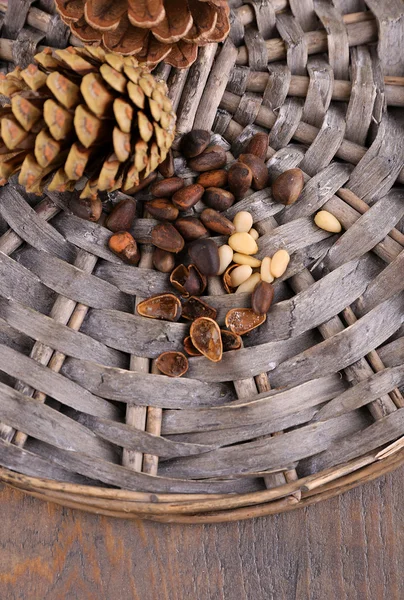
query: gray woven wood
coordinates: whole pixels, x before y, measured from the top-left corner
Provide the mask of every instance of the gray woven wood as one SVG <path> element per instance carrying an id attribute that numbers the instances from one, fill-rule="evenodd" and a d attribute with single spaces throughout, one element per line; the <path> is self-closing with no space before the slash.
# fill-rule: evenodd
<path id="1" fill-rule="evenodd" d="M 142 203 L 150 197 L 146 189 L 138 194 L 138 216 L 131 231 L 142 247 L 140 267 L 126 266 L 106 248 L 110 232 L 101 223 L 86 222 L 69 212 L 69 195 L 46 193 L 40 198 L 24 192 L 14 179 L 0 190 L 0 479 L 43 498 L 105 514 L 146 517 L 164 521 L 209 522 L 251 517 L 307 505 L 395 467 L 404 460 L 404 143 L 404 6 L 400 0 L 304 0 L 268 0 L 264 2 L 230 0 L 232 30 L 226 42 L 202 47 L 195 64 L 183 72 L 160 64 L 156 72 L 166 80 L 178 117 L 178 136 L 194 127 L 212 129 L 212 140 L 226 149 L 230 165 L 256 131 L 269 131 L 267 163 L 271 183 L 283 170 L 299 166 L 306 177 L 301 200 L 287 208 L 273 201 L 270 188 L 250 194 L 224 213 L 231 219 L 240 208 L 250 211 L 259 234 L 260 258 L 284 247 L 293 256 L 285 275 L 275 282 L 275 300 L 265 324 L 244 337 L 241 350 L 226 353 L 218 365 L 195 356 L 185 377 L 174 380 L 157 373 L 153 361 L 161 352 L 181 349 L 189 324 L 147 320 L 135 314 L 135 304 L 141 299 L 170 289 L 167 275 L 152 270 L 150 241 L 155 220 L 142 218 Z M 59 19 L 50 0 L 0 2 L 2 29 L 0 55 L 2 71 L 29 64 L 38 49 L 80 44 Z M 206 300 L 217 309 L 221 326 L 229 308 L 249 306 L 249 294 L 226 295 L 218 279 L 211 279 Z M 339 236 L 320 230 L 312 223 L 318 209 L 330 210 L 341 222 L 344 230 Z M 175 161 L 177 174 L 192 182 L 196 176 L 179 155 Z"/>

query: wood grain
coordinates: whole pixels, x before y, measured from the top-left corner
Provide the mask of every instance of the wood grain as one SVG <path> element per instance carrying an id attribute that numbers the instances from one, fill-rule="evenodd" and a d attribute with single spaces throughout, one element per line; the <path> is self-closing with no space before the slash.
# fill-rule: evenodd
<path id="1" fill-rule="evenodd" d="M 404 521 L 401 499 L 404 492 L 404 467 L 394 473 L 335 498 L 303 510 L 237 523 L 213 525 L 164 525 L 143 521 L 128 521 L 96 516 L 45 503 L 5 487 L 0 494 L 0 513 L 2 517 L 2 533 L 0 537 L 0 595 L 5 599 L 82 600 L 181 600 L 186 597 L 202 600 L 320 600 L 327 598 L 342 598 L 352 600 L 398 600 L 404 596 L 404 580 L 400 573 L 403 565 Z"/>

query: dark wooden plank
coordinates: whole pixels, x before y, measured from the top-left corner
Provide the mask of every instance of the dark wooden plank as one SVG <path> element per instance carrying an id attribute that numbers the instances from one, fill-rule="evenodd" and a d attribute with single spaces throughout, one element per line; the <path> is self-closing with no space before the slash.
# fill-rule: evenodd
<path id="1" fill-rule="evenodd" d="M 130 521 L 92 515 L 46 503 L 6 487 L 0 493 L 0 513 L 2 517 L 2 534 L 0 538 L 0 585 L 3 597 L 12 600 L 23 598 L 103 599 L 116 597 L 117 589 L 122 600 L 178 600 L 189 597 L 205 600 L 267 600 L 272 597 L 278 600 L 338 598 L 353 600 L 397 600 L 404 596 L 404 580 L 400 575 L 403 564 L 404 522 L 401 499 L 404 493 L 404 467 L 394 473 L 335 498 L 302 510 L 243 522 L 214 525 L 165 525 L 144 521 Z"/>

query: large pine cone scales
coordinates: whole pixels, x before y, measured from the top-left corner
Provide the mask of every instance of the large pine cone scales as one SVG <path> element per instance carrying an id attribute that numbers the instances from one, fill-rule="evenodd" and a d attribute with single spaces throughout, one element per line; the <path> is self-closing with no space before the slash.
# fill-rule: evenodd
<path id="1" fill-rule="evenodd" d="M 91 175 L 82 193 L 81 198 L 95 198 L 98 191 L 111 191 L 119 189 L 129 193 L 165 159 L 175 135 L 175 117 L 165 83 L 157 80 L 148 72 L 138 67 L 136 59 L 105 52 L 100 48 L 90 47 L 52 51 L 48 48 L 35 56 L 36 65 L 32 64 L 22 71 L 18 66 L 12 73 L 0 74 L 0 92 L 12 100 L 9 104 L 0 109 L 1 138 L 0 145 L 0 184 L 4 184 L 13 173 L 20 170 L 19 181 L 29 192 L 40 193 L 52 176 L 48 189 L 58 191 L 72 190 L 86 170 Z"/>
<path id="2" fill-rule="evenodd" d="M 78 38 L 87 43 L 102 43 L 107 50 L 126 55 L 133 55 L 143 64 L 151 68 L 164 59 L 167 63 L 175 67 L 184 68 L 192 64 L 197 56 L 197 47 L 212 42 L 219 42 L 225 39 L 230 29 L 229 16 L 229 7 L 226 0 L 56 0 L 56 5 L 63 20 L 71 27 L 72 31 Z"/>

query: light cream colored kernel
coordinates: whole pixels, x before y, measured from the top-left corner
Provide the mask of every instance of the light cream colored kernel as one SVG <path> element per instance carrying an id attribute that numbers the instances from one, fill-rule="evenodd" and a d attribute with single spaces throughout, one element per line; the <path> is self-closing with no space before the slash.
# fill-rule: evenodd
<path id="1" fill-rule="evenodd" d="M 238 253 L 250 255 L 258 253 L 258 248 L 257 244 L 253 238 L 246 232 L 236 232 L 229 237 L 228 243 L 231 248 Z"/>
<path id="2" fill-rule="evenodd" d="M 219 258 L 220 262 L 220 266 L 218 274 L 222 275 L 233 259 L 233 251 L 232 249 L 229 245 L 225 244 L 218 248 Z"/>
<path id="3" fill-rule="evenodd" d="M 278 278 L 282 276 L 285 272 L 290 261 L 290 257 L 287 251 L 282 249 L 283 250 L 279 250 L 272 256 L 270 268 L 272 276 Z"/>
<path id="4" fill-rule="evenodd" d="M 261 264 L 261 260 L 251 256 L 239 253 L 234 253 L 233 258 L 233 262 L 240 265 L 248 265 L 252 267 L 252 268 L 256 268 L 260 266 Z"/>
<path id="5" fill-rule="evenodd" d="M 260 271 L 261 279 L 266 282 L 271 283 L 275 280 L 271 273 L 271 258 L 267 256 L 262 259 Z"/>
<path id="6" fill-rule="evenodd" d="M 248 232 L 255 241 L 257 241 L 259 237 L 259 234 L 257 230 L 253 228 L 251 228 L 249 232 Z"/>
<path id="7" fill-rule="evenodd" d="M 231 284 L 233 288 L 240 286 L 244 282 L 251 276 L 252 272 L 252 268 L 248 265 L 242 265 L 237 267 L 231 271 L 230 276 Z"/>
<path id="8" fill-rule="evenodd" d="M 249 278 L 240 285 L 238 287 L 235 293 L 241 293 L 245 292 L 252 293 L 257 285 L 261 280 L 261 277 L 259 273 L 253 273 Z"/>
<path id="9" fill-rule="evenodd" d="M 253 219 L 250 213 L 246 211 L 240 211 L 234 216 L 233 223 L 236 229 L 236 232 L 244 232 L 248 233 L 252 227 L 253 223 Z"/>
<path id="10" fill-rule="evenodd" d="M 315 215 L 314 220 L 315 224 L 320 228 L 326 231 L 334 233 L 339 233 L 342 229 L 341 224 L 335 216 L 329 212 L 324 210 L 321 210 Z"/>

